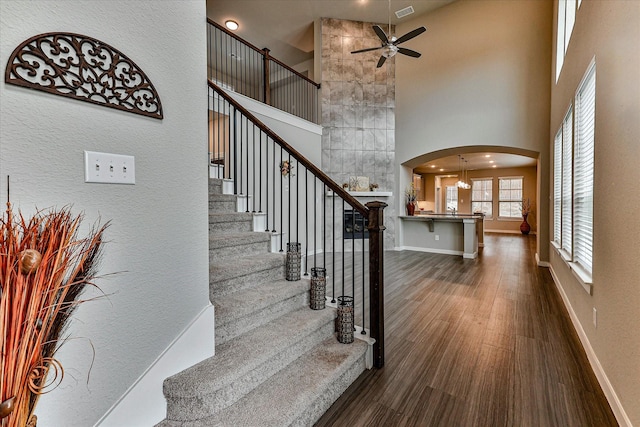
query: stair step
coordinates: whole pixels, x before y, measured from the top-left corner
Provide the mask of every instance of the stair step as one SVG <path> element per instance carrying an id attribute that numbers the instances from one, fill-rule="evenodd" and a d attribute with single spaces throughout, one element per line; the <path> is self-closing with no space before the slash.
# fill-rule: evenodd
<path id="1" fill-rule="evenodd" d="M 348 345 L 338 343 L 335 338 L 328 338 L 303 355 L 277 374 L 245 396 L 233 405 L 211 416 L 185 423 L 166 421 L 157 426 L 162 427 L 185 427 L 234 426 L 253 427 L 312 426 L 349 386 L 365 369 L 365 356 L 367 345 L 363 342 L 358 340 Z"/>
<path id="2" fill-rule="evenodd" d="M 253 215 L 249 213 L 214 212 L 209 214 L 209 232 L 247 232 L 252 231 L 253 223 Z"/>
<path id="3" fill-rule="evenodd" d="M 209 207 L 210 211 L 217 212 L 237 212 L 237 196 L 233 195 L 223 194 L 209 194 Z"/>
<path id="4" fill-rule="evenodd" d="M 236 232 L 232 233 L 216 233 L 210 234 L 209 241 L 209 259 L 211 263 L 221 259 L 245 257 L 269 252 L 271 239 L 270 233 L 262 232 Z"/>
<path id="5" fill-rule="evenodd" d="M 309 280 L 293 281 L 280 280 L 272 283 L 263 283 L 251 288 L 241 290 L 215 300 L 215 326 L 216 344 L 222 344 L 260 325 L 282 316 L 296 309 L 308 306 L 309 296 Z"/>
<path id="6" fill-rule="evenodd" d="M 245 288 L 254 286 L 257 283 L 264 283 L 283 279 L 285 276 L 285 254 L 277 253 L 266 253 L 248 257 L 240 257 L 235 259 L 233 263 L 225 262 L 227 261 L 210 262 L 210 296 L 211 302 L 215 304 L 216 299 L 220 297 Z"/>
<path id="7" fill-rule="evenodd" d="M 167 420 L 190 421 L 205 418 L 231 405 L 299 357 L 306 351 L 333 334 L 335 314 L 335 310 L 328 308 L 324 310 L 314 311 L 307 308 L 300 308 L 216 347 L 216 355 L 197 364 L 165 380 L 163 389 L 167 402 Z"/>
<path id="8" fill-rule="evenodd" d="M 223 181 L 222 179 L 210 178 L 209 181 L 209 194 L 222 194 L 223 192 Z"/>

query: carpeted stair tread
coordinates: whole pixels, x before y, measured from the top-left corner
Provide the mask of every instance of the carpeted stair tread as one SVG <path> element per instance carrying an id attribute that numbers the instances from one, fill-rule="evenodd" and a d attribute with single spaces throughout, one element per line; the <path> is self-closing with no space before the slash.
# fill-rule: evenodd
<path id="1" fill-rule="evenodd" d="M 237 195 L 227 194 L 209 194 L 209 201 L 212 202 L 218 202 L 231 201 L 235 202 L 236 201 L 238 196 Z"/>
<path id="2" fill-rule="evenodd" d="M 244 244 L 267 242 L 270 242 L 271 238 L 271 234 L 266 232 L 235 232 L 231 233 L 210 233 L 209 240 L 209 249 L 218 249 L 227 247 L 240 246 Z"/>
<path id="3" fill-rule="evenodd" d="M 212 426 L 263 427 L 299 426 L 312 425 L 365 369 L 365 355 L 367 344 L 357 339 L 351 344 L 341 344 L 333 337 L 326 339 L 294 361 L 285 369 L 279 372 L 231 406 L 220 411 L 211 416 L 194 421 L 160 424 L 161 427 L 208 427 Z"/>
<path id="4" fill-rule="evenodd" d="M 274 268 L 282 267 L 284 276 L 284 264 L 286 255 L 282 253 L 266 253 L 245 257 L 235 258 L 233 263 L 225 262 L 210 262 L 210 283 L 213 284 L 226 280 Z"/>
<path id="5" fill-rule="evenodd" d="M 216 347 L 216 355 L 201 362 L 165 380 L 164 385 L 165 396 L 192 397 L 197 398 L 227 386 L 233 386 L 234 381 L 275 358 L 277 360 L 279 353 L 288 348 L 304 337 L 328 323 L 333 323 L 336 311 L 329 309 L 317 311 L 304 307 L 254 329 L 228 342 Z"/>
<path id="6" fill-rule="evenodd" d="M 215 313 L 216 321 L 216 327 L 222 326 L 234 321 L 239 318 L 249 315 L 284 300 L 309 292 L 309 280 L 291 281 L 281 280 L 270 283 L 265 283 L 216 298 L 215 303 L 216 309 Z"/>
<path id="7" fill-rule="evenodd" d="M 253 221 L 253 214 L 244 212 L 241 213 L 237 212 L 210 212 L 209 215 L 209 223 L 235 222 L 246 221 Z"/>

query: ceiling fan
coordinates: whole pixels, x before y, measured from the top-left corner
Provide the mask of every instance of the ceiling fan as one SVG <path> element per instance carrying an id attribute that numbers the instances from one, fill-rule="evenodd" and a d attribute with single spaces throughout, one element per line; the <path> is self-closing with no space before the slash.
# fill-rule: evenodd
<path id="1" fill-rule="evenodd" d="M 422 55 L 420 53 L 410 49 L 397 46 L 421 34 L 427 30 L 424 26 L 413 30 L 399 38 L 393 36 L 389 38 L 382 28 L 378 25 L 373 25 L 372 28 L 380 39 L 382 43 L 380 47 L 366 48 L 350 52 L 353 54 L 383 49 L 381 55 L 376 67 L 379 68 L 385 63 L 386 59 L 394 56 L 398 53 L 413 57 L 418 58 Z M 390 12 L 391 4 L 391 0 L 389 0 L 389 34 L 391 34 Z"/>

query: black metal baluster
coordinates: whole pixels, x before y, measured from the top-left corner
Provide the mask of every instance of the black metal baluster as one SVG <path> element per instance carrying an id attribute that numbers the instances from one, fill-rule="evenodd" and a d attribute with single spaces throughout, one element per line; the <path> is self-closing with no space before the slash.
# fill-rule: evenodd
<path id="1" fill-rule="evenodd" d="M 238 152 L 237 145 L 237 110 L 233 107 L 233 160 L 234 166 L 233 170 L 234 182 L 234 194 L 238 194 L 238 186 L 237 171 L 238 167 L 237 162 L 237 150 Z"/>
<path id="2" fill-rule="evenodd" d="M 326 268 L 326 253 L 327 249 L 326 238 L 326 193 L 327 189 L 326 184 L 323 184 L 323 191 L 321 195 L 322 200 L 323 218 L 323 231 L 322 229 L 323 235 L 323 268 L 327 269 Z"/>
<path id="3" fill-rule="evenodd" d="M 355 306 L 356 290 L 356 216 L 358 211 L 352 206 L 353 210 L 353 214 L 351 217 L 351 228 L 353 231 L 353 237 L 351 240 L 351 295 L 354 300 L 354 304 Z"/>
<path id="4" fill-rule="evenodd" d="M 313 192 L 313 202 L 312 200 L 313 206 L 313 244 L 314 242 L 313 251 L 313 265 L 315 269 L 317 266 L 316 260 L 317 248 L 317 244 L 316 240 L 317 236 L 317 214 L 316 216 L 317 208 L 316 206 L 317 202 L 317 179 L 314 179 Z"/>
<path id="5" fill-rule="evenodd" d="M 273 183 L 272 181 L 273 189 L 273 198 L 272 205 L 273 203 L 272 215 L 273 219 L 272 220 L 272 233 L 277 233 L 275 228 L 276 224 L 276 167 L 276 142 L 272 138 L 273 152 L 273 163 L 272 161 L 273 169 Z"/>
<path id="6" fill-rule="evenodd" d="M 280 237 L 281 235 L 280 242 L 280 252 L 283 252 L 283 242 L 284 238 L 283 233 L 283 213 L 284 215 L 283 206 L 283 180 L 282 171 L 283 153 L 283 149 L 284 148 L 280 147 L 280 166 L 281 164 L 280 171 Z"/>
<path id="7" fill-rule="evenodd" d="M 335 233 L 336 222 L 335 217 L 335 198 L 336 196 L 334 192 L 332 192 L 332 252 L 332 298 L 331 302 L 336 303 L 335 291 L 336 271 L 336 266 L 335 255 L 336 253 L 335 244 L 336 246 Z"/>
<path id="8" fill-rule="evenodd" d="M 262 158 L 262 140 L 263 132 L 264 131 L 260 130 L 259 149 L 259 178 L 258 182 L 259 192 L 259 213 L 262 213 L 262 166 L 264 162 Z"/>
<path id="9" fill-rule="evenodd" d="M 291 195 L 292 191 L 291 184 L 291 174 L 292 168 L 291 159 L 291 155 L 292 154 L 288 153 L 288 172 L 287 176 L 288 194 L 288 207 L 287 211 L 288 215 L 288 241 L 292 243 L 291 224 Z"/>
<path id="10" fill-rule="evenodd" d="M 255 213 L 256 211 L 256 199 L 257 195 L 256 190 L 256 141 L 256 133 L 257 126 L 253 125 L 252 139 L 253 145 L 253 151 L 252 156 L 253 164 L 252 175 L 253 189 L 252 196 L 253 194 L 252 212 Z"/>
<path id="11" fill-rule="evenodd" d="M 269 171 L 268 171 L 270 163 L 269 160 L 269 141 L 270 139 L 268 135 L 266 136 L 265 153 L 265 212 L 265 228 L 266 226 L 265 233 L 270 231 L 268 223 L 269 221 L 269 195 L 270 191 L 269 186 Z"/>
<path id="12" fill-rule="evenodd" d="M 246 178 L 245 182 L 246 188 L 246 213 L 250 213 L 249 206 L 250 194 L 249 166 L 250 162 L 249 161 L 249 122 L 247 117 L 243 115 L 245 122 L 245 130 L 246 136 L 243 138 L 246 142 L 246 161 L 245 159 Z"/>
<path id="13" fill-rule="evenodd" d="M 345 272 L 346 268 L 345 263 L 345 237 L 346 225 L 344 211 L 345 213 L 345 201 L 346 200 L 342 199 L 342 212 L 343 216 L 342 225 L 342 292 L 341 296 L 345 296 Z"/>
<path id="14" fill-rule="evenodd" d="M 308 225 L 309 221 L 308 214 L 309 205 L 308 200 L 308 169 L 306 169 L 305 172 L 305 269 L 304 276 L 308 276 L 308 248 L 309 244 L 308 229 Z"/>
<path id="15" fill-rule="evenodd" d="M 240 191 L 238 194 L 243 196 L 243 185 L 242 178 L 243 164 L 242 166 L 243 158 L 243 146 L 242 142 L 243 138 L 242 139 L 243 131 L 243 124 L 242 115 L 240 118 L 240 130 L 239 153 L 239 158 L 238 163 L 239 161 L 239 171 L 238 178 L 239 182 L 238 183 Z"/>
<path id="16" fill-rule="evenodd" d="M 299 242 L 299 196 L 300 192 L 299 179 L 300 171 L 299 169 L 296 175 L 296 242 Z"/>
<path id="17" fill-rule="evenodd" d="M 362 327 L 361 334 L 366 335 L 365 326 L 366 325 L 365 318 L 366 313 L 365 306 L 365 274 L 365 239 L 366 221 L 366 217 L 362 215 L 362 241 L 361 239 L 362 245 L 362 317 Z"/>

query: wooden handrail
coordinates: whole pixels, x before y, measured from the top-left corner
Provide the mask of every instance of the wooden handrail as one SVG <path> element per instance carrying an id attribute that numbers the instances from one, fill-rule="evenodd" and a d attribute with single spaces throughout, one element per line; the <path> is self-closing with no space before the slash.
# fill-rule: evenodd
<path id="1" fill-rule="evenodd" d="M 290 154 L 302 165 L 313 174 L 336 194 L 343 199 L 350 205 L 365 217 L 369 218 L 369 209 L 362 204 L 339 185 L 330 178 L 320 169 L 285 141 L 245 108 L 212 81 L 208 79 L 208 85 L 215 90 L 217 94 L 223 98 L 244 115 L 248 118 L 259 128 L 280 145 L 286 152 Z"/>
<path id="2" fill-rule="evenodd" d="M 286 64 L 279 60 L 265 53 L 266 48 L 262 49 L 258 48 L 252 44 L 230 31 L 223 26 L 207 18 L 207 22 L 211 25 L 224 32 L 224 33 L 240 42 L 264 56 L 268 56 L 268 59 L 276 63 L 282 67 L 286 69 L 300 78 L 306 81 L 315 86 L 319 89 L 321 86 L 321 84 L 317 83 L 306 76 L 295 70 Z"/>

